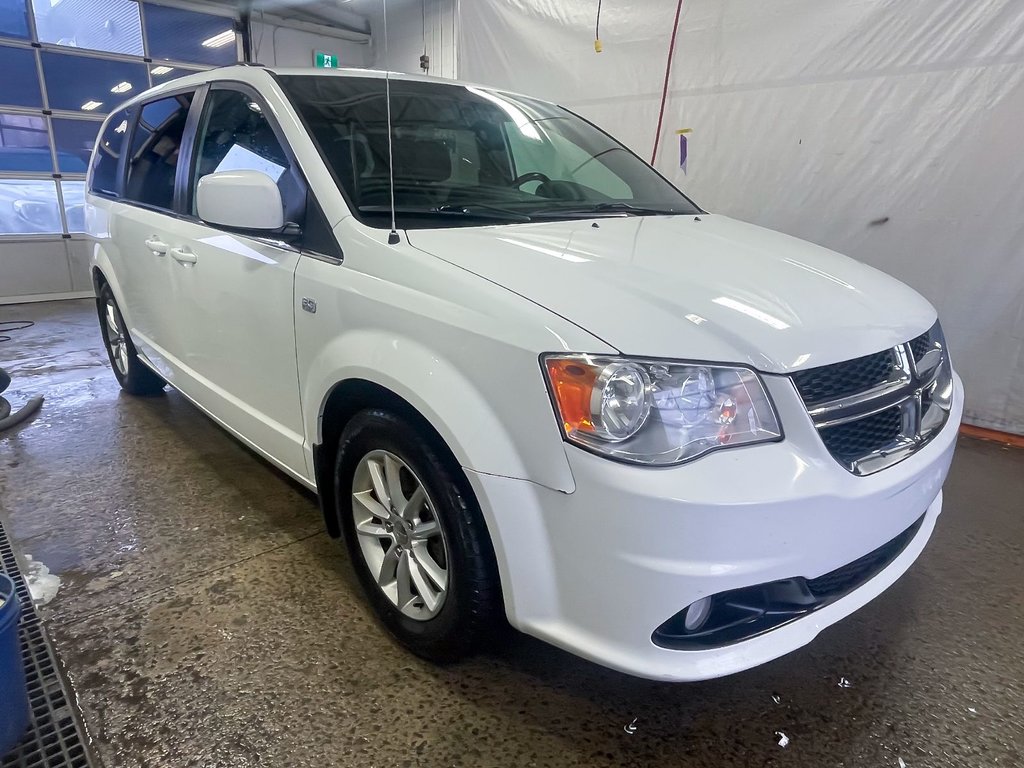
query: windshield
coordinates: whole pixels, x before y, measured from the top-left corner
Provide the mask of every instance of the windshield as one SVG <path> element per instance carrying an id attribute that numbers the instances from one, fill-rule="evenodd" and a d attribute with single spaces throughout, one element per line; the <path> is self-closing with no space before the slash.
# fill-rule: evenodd
<path id="1" fill-rule="evenodd" d="M 395 199 L 398 225 L 403 228 L 480 225 L 507 222 L 604 216 L 694 214 L 700 210 L 660 175 L 613 138 L 563 108 L 540 101 L 472 86 L 392 79 L 391 86 Z M 374 227 L 390 227 L 389 159 L 384 78 L 292 75 L 278 77 L 359 219 Z"/>

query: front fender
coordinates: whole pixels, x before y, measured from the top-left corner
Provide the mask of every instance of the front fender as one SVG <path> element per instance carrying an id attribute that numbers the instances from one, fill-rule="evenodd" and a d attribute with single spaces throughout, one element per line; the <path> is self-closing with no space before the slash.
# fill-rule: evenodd
<path id="1" fill-rule="evenodd" d="M 442 354 L 411 338 L 362 329 L 342 333 L 320 348 L 310 364 L 303 389 L 303 406 L 306 434 L 322 443 L 324 407 L 334 387 L 347 380 L 361 379 L 380 385 L 407 401 L 437 430 L 462 466 L 475 472 L 530 480 L 569 494 L 576 488 L 535 356 L 507 349 L 500 355 L 474 357 L 472 349 L 461 349 L 468 359 L 481 361 L 476 378 L 466 374 Z M 501 391 L 485 391 L 488 382 L 502 381 Z"/>

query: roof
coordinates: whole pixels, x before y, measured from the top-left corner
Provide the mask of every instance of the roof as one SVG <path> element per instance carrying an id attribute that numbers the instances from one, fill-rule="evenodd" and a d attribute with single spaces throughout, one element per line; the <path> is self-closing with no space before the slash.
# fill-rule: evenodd
<path id="1" fill-rule="evenodd" d="M 271 67 L 260 65 L 243 65 L 242 64 L 207 70 L 166 82 L 142 92 L 120 104 L 111 111 L 112 114 L 125 106 L 147 100 L 162 93 L 177 91 L 183 87 L 200 85 L 217 80 L 232 80 L 250 84 L 258 88 L 266 85 L 265 74 L 270 73 L 289 76 L 301 76 L 354 77 L 383 79 L 388 76 L 394 80 L 431 83 L 447 85 L 479 88 L 489 90 L 498 90 L 491 86 L 481 85 L 469 82 L 433 76 L 356 68 Z"/>

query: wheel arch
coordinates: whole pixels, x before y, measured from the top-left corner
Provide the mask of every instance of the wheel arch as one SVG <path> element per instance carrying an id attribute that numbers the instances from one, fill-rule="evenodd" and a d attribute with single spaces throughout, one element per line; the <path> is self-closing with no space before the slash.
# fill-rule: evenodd
<path id="1" fill-rule="evenodd" d="M 318 442 L 313 445 L 314 472 L 321 508 L 328 531 L 333 538 L 341 535 L 340 526 L 334 511 L 336 494 L 332 474 L 339 440 L 345 427 L 356 414 L 368 408 L 385 408 L 412 422 L 429 441 L 449 467 L 459 477 L 463 474 L 460 463 L 439 430 L 408 400 L 382 384 L 360 377 L 353 377 L 336 383 L 326 394 L 320 409 Z M 467 481 L 465 490 L 472 494 L 472 489 Z"/>
<path id="2" fill-rule="evenodd" d="M 103 285 L 110 284 L 102 269 L 98 266 L 92 266 L 90 271 L 91 273 L 91 277 L 94 290 L 97 296 Z"/>

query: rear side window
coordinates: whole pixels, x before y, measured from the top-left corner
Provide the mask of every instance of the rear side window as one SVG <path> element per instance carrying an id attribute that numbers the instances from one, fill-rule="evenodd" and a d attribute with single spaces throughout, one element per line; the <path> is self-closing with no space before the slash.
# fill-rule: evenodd
<path id="1" fill-rule="evenodd" d="M 183 134 L 194 92 L 186 92 L 145 104 L 142 108 L 132 137 L 124 199 L 169 210 L 173 209 L 175 178 Z"/>
<path id="2" fill-rule="evenodd" d="M 110 116 L 105 126 L 93 156 L 89 180 L 89 188 L 91 192 L 112 195 L 118 195 L 118 167 L 124 139 L 128 128 L 129 120 L 127 109 L 122 109 Z"/>

